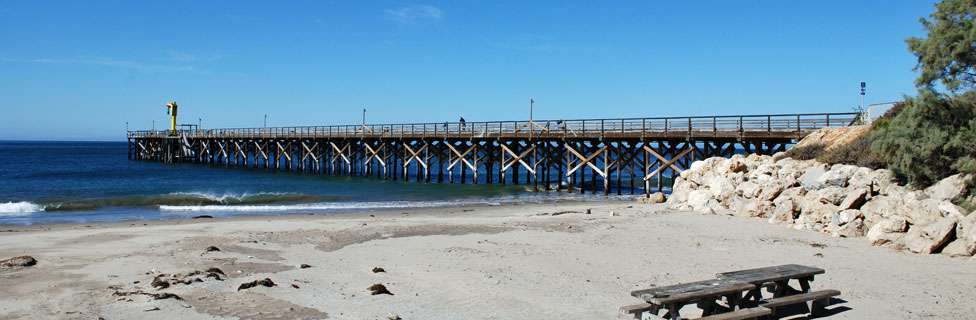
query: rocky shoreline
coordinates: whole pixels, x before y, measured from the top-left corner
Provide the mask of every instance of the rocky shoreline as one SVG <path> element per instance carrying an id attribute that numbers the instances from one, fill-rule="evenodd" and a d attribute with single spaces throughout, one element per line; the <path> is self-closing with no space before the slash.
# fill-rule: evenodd
<path id="1" fill-rule="evenodd" d="M 916 190 L 897 184 L 892 178 L 892 173 L 885 169 L 874 170 L 850 165 L 829 165 L 810 160 L 798 161 L 779 153 L 773 156 L 737 155 L 730 158 L 715 157 L 695 162 L 675 180 L 672 193 L 666 202 L 671 208 L 708 214 L 723 214 L 765 218 L 771 223 L 785 225 L 790 228 L 800 230 L 810 229 L 840 237 L 865 237 L 874 245 L 923 254 L 940 253 L 952 256 L 970 257 L 976 253 L 976 214 L 968 214 L 966 210 L 954 203 L 967 194 L 965 177 L 958 175 L 949 177 L 924 190 Z"/>

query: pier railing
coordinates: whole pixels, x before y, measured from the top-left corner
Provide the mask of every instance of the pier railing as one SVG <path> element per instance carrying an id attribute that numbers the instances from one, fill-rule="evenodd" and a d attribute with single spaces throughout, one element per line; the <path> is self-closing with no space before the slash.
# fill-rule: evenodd
<path id="1" fill-rule="evenodd" d="M 814 130 L 829 126 L 848 126 L 857 122 L 861 115 L 856 112 L 844 113 L 827 113 L 672 117 L 556 120 L 423 123 L 276 127 L 179 130 L 177 135 L 192 138 L 424 138 L 501 138 L 505 137 L 572 138 L 596 138 L 603 137 L 636 138 L 653 137 L 657 138 L 700 137 L 801 137 Z M 128 131 L 127 138 L 167 137 L 172 135 L 169 130 Z"/>

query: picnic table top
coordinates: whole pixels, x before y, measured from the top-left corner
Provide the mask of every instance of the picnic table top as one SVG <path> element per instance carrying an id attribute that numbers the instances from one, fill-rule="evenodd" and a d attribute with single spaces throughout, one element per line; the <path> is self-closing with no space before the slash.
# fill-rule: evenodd
<path id="1" fill-rule="evenodd" d="M 686 302 L 702 298 L 719 296 L 754 289 L 755 285 L 744 281 L 728 279 L 713 279 L 668 286 L 639 290 L 631 292 L 632 296 L 640 298 L 651 304 L 662 305 L 677 302 Z"/>
<path id="2" fill-rule="evenodd" d="M 789 264 L 777 266 L 760 268 L 743 270 L 731 272 L 717 273 L 716 277 L 720 279 L 732 280 L 736 280 L 755 284 L 802 278 L 825 273 L 824 269 L 794 264 Z"/>

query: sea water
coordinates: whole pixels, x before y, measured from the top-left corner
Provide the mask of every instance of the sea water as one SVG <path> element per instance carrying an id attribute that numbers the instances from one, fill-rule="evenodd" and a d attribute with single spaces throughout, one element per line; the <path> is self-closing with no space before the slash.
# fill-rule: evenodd
<path id="1" fill-rule="evenodd" d="M 561 191 L 534 191 L 527 185 L 474 184 L 446 183 L 432 183 L 395 181 L 372 177 L 324 175 L 204 164 L 174 164 L 128 160 L 126 142 L 68 142 L 0 141 L 0 225 L 24 225 L 50 223 L 77 223 L 172 219 L 209 215 L 216 218 L 242 215 L 312 213 L 339 213 L 401 208 L 419 208 L 476 205 L 494 205 L 584 199 L 605 199 L 600 190 L 593 196 L 588 189 L 586 195 Z"/>

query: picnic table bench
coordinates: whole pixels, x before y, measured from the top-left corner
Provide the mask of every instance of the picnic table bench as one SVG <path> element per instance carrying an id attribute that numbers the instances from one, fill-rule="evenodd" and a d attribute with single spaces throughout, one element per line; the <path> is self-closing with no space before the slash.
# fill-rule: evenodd
<path id="1" fill-rule="evenodd" d="M 645 301 L 645 303 L 622 307 L 622 311 L 633 314 L 639 318 L 645 310 L 655 317 L 661 310 L 665 310 L 664 318 L 680 319 L 680 309 L 685 305 L 696 303 L 702 311 L 703 319 L 742 319 L 768 316 L 776 317 L 776 308 L 802 303 L 811 302 L 810 312 L 816 314 L 829 302 L 829 298 L 841 294 L 836 290 L 827 290 L 810 292 L 810 283 L 816 275 L 825 273 L 824 269 L 793 264 L 720 273 L 716 274 L 716 279 L 699 281 L 669 286 L 634 291 L 630 294 Z M 766 288 L 774 294 L 769 300 L 763 298 L 762 288 Z M 792 279 L 799 283 L 799 290 L 790 286 Z"/>

